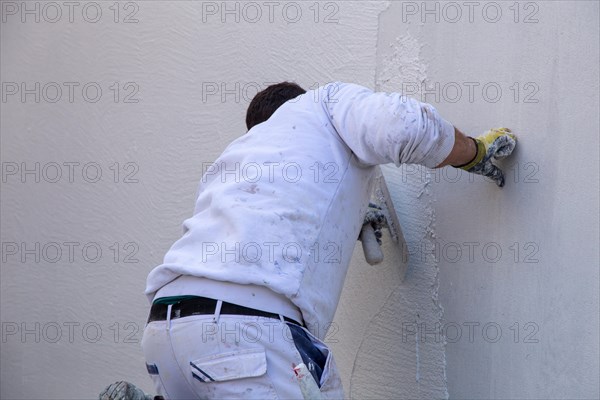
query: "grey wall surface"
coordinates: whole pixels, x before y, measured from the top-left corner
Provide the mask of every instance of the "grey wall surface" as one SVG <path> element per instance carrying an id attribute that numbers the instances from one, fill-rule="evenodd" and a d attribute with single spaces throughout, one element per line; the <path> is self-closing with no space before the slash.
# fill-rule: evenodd
<path id="1" fill-rule="evenodd" d="M 503 162 L 507 177 L 506 188 L 449 168 L 434 171 L 410 165 L 384 168 L 410 251 L 409 270 L 403 283 L 399 277 L 397 256 L 385 239 L 386 262 L 369 267 L 357 245 L 334 324 L 326 339 L 336 355 L 348 398 L 512 398 L 599 399 L 599 244 L 598 3 L 591 1 L 486 2 L 221 2 L 161 1 L 52 3 L 2 1 L 0 26 L 1 242 L 0 294 L 2 333 L 0 345 L 0 399 L 92 399 L 107 384 L 125 378 L 151 391 L 139 343 L 149 307 L 143 293 L 146 276 L 181 233 L 181 222 L 191 214 L 203 166 L 213 161 L 229 142 L 245 133 L 244 112 L 254 93 L 271 83 L 290 79 L 310 89 L 334 80 L 355 82 L 378 90 L 401 91 L 434 105 L 442 115 L 466 133 L 475 136 L 492 127 L 509 126 L 520 138 L 514 157 Z"/>

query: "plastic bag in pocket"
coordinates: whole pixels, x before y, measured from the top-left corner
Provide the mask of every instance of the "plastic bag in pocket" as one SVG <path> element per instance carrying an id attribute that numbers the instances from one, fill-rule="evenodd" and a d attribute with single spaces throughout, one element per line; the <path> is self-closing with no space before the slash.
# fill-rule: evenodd
<path id="1" fill-rule="evenodd" d="M 290 328 L 295 346 L 308 370 L 312 375 L 319 388 L 320 388 L 323 382 L 323 375 L 330 352 L 326 346 L 311 335 L 303 328 L 297 325 L 288 322 L 288 327 Z"/>

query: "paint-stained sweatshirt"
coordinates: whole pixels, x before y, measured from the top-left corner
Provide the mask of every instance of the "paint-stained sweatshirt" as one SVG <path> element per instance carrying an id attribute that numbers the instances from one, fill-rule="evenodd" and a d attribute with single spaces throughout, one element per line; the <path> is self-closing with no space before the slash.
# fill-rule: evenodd
<path id="1" fill-rule="evenodd" d="M 374 92 L 359 85 L 335 82 L 308 92 L 282 105 L 271 117 L 231 143 L 213 164 L 204 167 L 193 216 L 184 221 L 184 234 L 166 253 L 163 263 L 151 271 L 147 280 L 146 293 L 151 301 L 158 289 L 182 275 L 193 276 L 228 282 L 263 286 L 287 298 L 299 308 L 310 331 L 322 339 L 333 318 L 353 251 L 368 206 L 370 181 L 376 165 L 412 163 L 434 168 L 448 156 L 454 144 L 454 129 L 432 106 L 395 93 Z"/>

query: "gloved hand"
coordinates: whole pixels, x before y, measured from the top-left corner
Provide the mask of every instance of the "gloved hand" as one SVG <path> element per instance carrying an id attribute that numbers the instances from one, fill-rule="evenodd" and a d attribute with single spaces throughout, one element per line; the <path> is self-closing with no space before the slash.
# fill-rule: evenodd
<path id="1" fill-rule="evenodd" d="M 124 381 L 118 381 L 106 387 L 99 395 L 99 400 L 154 400 L 158 399 L 162 400 L 162 396 L 154 396 L 146 394 L 140 389 L 134 385 L 128 382 Z"/>
<path id="2" fill-rule="evenodd" d="M 369 203 L 368 209 L 364 219 L 363 224 L 369 224 L 373 227 L 376 239 L 379 245 L 383 244 L 382 243 L 381 239 L 382 237 L 382 229 L 387 226 L 387 221 L 381 207 L 373 203 Z M 360 241 L 360 235 L 359 238 Z"/>
<path id="3" fill-rule="evenodd" d="M 503 187 L 505 182 L 503 172 L 496 166 L 492 163 L 492 159 L 499 160 L 504 158 L 510 155 L 516 146 L 516 136 L 507 128 L 494 128 L 481 135 L 474 139 L 477 145 L 477 155 L 471 162 L 465 165 L 456 167 L 461 168 L 468 172 L 482 175 L 494 180 L 499 187 Z"/>

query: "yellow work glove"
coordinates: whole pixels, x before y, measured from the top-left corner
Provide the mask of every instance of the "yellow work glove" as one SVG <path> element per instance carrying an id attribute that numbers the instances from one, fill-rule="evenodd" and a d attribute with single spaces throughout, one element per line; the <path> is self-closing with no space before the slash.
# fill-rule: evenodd
<path id="1" fill-rule="evenodd" d="M 507 128 L 493 128 L 477 138 L 472 138 L 475 142 L 477 146 L 477 153 L 474 159 L 467 164 L 457 167 L 465 170 L 468 172 L 482 175 L 494 180 L 499 187 L 504 187 L 504 176 L 502 170 L 492 163 L 492 159 L 499 160 L 504 158 L 510 155 L 516 146 L 516 136 Z"/>

